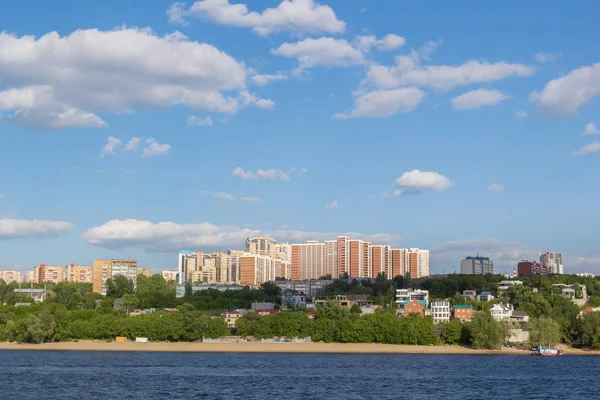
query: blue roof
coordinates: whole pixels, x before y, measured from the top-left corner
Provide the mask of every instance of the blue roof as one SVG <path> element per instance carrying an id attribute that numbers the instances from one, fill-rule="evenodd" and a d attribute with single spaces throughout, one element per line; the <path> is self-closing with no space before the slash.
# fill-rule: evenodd
<path id="1" fill-rule="evenodd" d="M 469 305 L 455 305 L 454 308 L 471 308 L 472 310 L 473 306 Z"/>
<path id="2" fill-rule="evenodd" d="M 423 307 L 426 307 L 426 305 L 425 301 L 421 300 L 412 300 L 414 301 L 418 301 L 422 306 L 423 304 Z M 409 301 L 405 301 L 402 303 L 404 303 L 403 305 L 405 306 L 409 304 L 411 302 Z"/>

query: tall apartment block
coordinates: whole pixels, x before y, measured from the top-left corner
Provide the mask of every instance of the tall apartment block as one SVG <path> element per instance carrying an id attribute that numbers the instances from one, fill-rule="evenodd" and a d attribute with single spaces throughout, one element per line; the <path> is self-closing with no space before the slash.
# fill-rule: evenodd
<path id="1" fill-rule="evenodd" d="M 68 264 L 65 269 L 65 280 L 69 282 L 82 283 L 92 283 L 93 277 L 92 267 L 73 264 Z"/>
<path id="2" fill-rule="evenodd" d="M 553 274 L 564 274 L 564 269 L 562 261 L 562 254 L 549 251 L 546 251 L 540 254 L 540 263 L 547 266 L 551 267 Z"/>
<path id="3" fill-rule="evenodd" d="M 53 283 L 58 283 L 63 281 L 63 266 L 52 266 L 44 264 L 41 264 L 34 267 L 34 283 L 42 283 L 46 282 Z"/>
<path id="4" fill-rule="evenodd" d="M 460 267 L 460 273 L 463 274 L 473 275 L 477 275 L 494 274 L 493 261 L 490 260 L 489 257 L 482 257 L 478 256 L 474 257 L 469 256 L 461 260 Z"/>
<path id="5" fill-rule="evenodd" d="M 273 258 L 277 258 L 277 248 L 275 239 L 269 237 L 261 236 L 257 236 L 259 237 L 247 238 L 245 245 L 245 251 L 252 254 L 256 254 L 265 256 L 269 256 Z"/>
<path id="6" fill-rule="evenodd" d="M 406 250 L 407 269 L 410 277 L 414 279 L 423 277 L 430 276 L 430 255 L 429 250 L 425 250 L 416 248 L 410 248 Z"/>
<path id="7" fill-rule="evenodd" d="M 241 285 L 257 286 L 264 282 L 273 281 L 280 276 L 285 278 L 291 275 L 291 263 L 287 261 L 278 259 L 268 256 L 259 255 L 257 254 L 246 253 L 239 258 L 240 282 Z"/>
<path id="8" fill-rule="evenodd" d="M 135 288 L 137 284 L 138 263 L 134 260 L 94 260 L 93 271 L 93 291 L 98 294 L 105 295 L 107 294 L 107 281 L 113 277 L 119 275 L 125 276 L 133 282 Z"/>
<path id="9" fill-rule="evenodd" d="M 0 280 L 2 280 L 7 283 L 16 282 L 23 282 L 24 278 L 19 271 L 11 270 L 7 270 L 3 271 L 0 271 Z"/>

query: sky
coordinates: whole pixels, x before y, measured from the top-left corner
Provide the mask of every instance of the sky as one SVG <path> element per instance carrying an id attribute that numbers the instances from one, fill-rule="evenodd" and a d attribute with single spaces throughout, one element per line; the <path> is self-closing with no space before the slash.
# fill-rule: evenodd
<path id="1" fill-rule="evenodd" d="M 30 270 L 37 264 L 90 264 L 101 258 L 134 258 L 155 272 L 176 267 L 177 251 L 242 249 L 246 237 L 266 233 L 281 242 L 331 239 L 342 233 L 381 244 L 431 249 L 431 273 L 457 272 L 460 258 L 477 254 L 492 257 L 497 271 L 510 272 L 521 259 L 537 259 L 541 250 L 562 252 L 566 272 L 600 272 L 600 51 L 598 47 L 600 3 L 593 1 L 532 0 L 525 2 L 354 0 L 206 0 L 191 2 L 116 0 L 69 2 L 23 0 L 3 4 L 0 21 L 0 269 Z"/>

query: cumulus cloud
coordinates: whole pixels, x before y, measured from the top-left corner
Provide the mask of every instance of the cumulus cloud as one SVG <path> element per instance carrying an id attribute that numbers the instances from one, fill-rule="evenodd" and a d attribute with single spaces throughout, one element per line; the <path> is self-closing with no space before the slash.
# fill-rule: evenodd
<path id="1" fill-rule="evenodd" d="M 352 232 L 340 233 L 331 233 L 300 231 L 292 230 L 264 231 L 234 226 L 219 226 L 208 223 L 194 224 L 178 224 L 174 222 L 163 222 L 155 223 L 148 221 L 130 219 L 126 220 L 111 220 L 99 226 L 91 228 L 81 236 L 89 244 L 110 249 L 120 249 L 134 247 L 144 248 L 148 252 L 170 252 L 188 248 L 225 247 L 238 247 L 242 245 L 246 238 L 262 234 L 270 236 L 281 242 L 287 242 L 300 243 L 309 240 L 322 240 L 333 239 L 339 235 L 344 235 L 377 243 L 393 244 L 398 238 L 394 235 L 380 233 L 371 235 Z"/>
<path id="2" fill-rule="evenodd" d="M 262 75 L 256 75 L 252 76 L 252 79 L 253 83 L 259 86 L 264 86 L 272 82 L 287 80 L 290 78 L 285 74 L 280 72 L 277 72 L 279 73 L 268 75 L 270 74 Z"/>
<path id="3" fill-rule="evenodd" d="M 594 141 L 584 146 L 578 150 L 572 152 L 572 156 L 577 157 L 585 155 L 591 153 L 600 151 L 600 142 L 598 141 Z"/>
<path id="4" fill-rule="evenodd" d="M 519 119 L 523 119 L 528 117 L 528 113 L 522 110 L 518 110 L 520 111 L 516 111 L 514 115 L 514 118 Z"/>
<path id="5" fill-rule="evenodd" d="M 148 29 L 121 28 L 108 31 L 94 29 L 78 30 L 66 36 L 51 32 L 39 38 L 31 36 L 17 36 L 4 32 L 0 32 L 0 74 L 3 88 L 0 92 L 0 111 L 9 112 L 2 119 L 31 126 L 58 129 L 80 127 L 101 127 L 107 125 L 96 113 L 117 113 L 130 112 L 138 108 L 165 108 L 181 104 L 195 111 L 207 111 L 233 113 L 244 107 L 271 108 L 273 104 L 272 100 L 260 99 L 246 90 L 247 68 L 231 56 L 211 45 L 192 41 L 178 32 L 159 37 Z"/>
<path id="6" fill-rule="evenodd" d="M 291 178 L 289 174 L 279 169 L 270 169 L 264 170 L 260 169 L 255 172 L 249 170 L 247 171 L 240 167 L 236 167 L 232 172 L 232 176 L 241 179 L 264 180 L 274 180 L 289 181 Z"/>
<path id="7" fill-rule="evenodd" d="M 346 119 L 372 117 L 388 117 L 400 112 L 407 113 L 413 111 L 421 102 L 425 96 L 425 92 L 417 88 L 411 87 L 389 90 L 377 90 L 361 94 L 355 99 L 353 109 L 346 114 L 342 113 L 336 114 L 332 117 L 340 119 Z"/>
<path id="8" fill-rule="evenodd" d="M 487 106 L 493 106 L 498 104 L 503 101 L 510 99 L 511 95 L 506 95 L 496 90 L 481 89 L 477 89 L 452 98 L 450 102 L 455 110 L 466 110 L 479 108 Z"/>
<path id="9" fill-rule="evenodd" d="M 344 39 L 336 39 L 328 37 L 322 37 L 317 39 L 309 38 L 293 43 L 284 43 L 276 49 L 271 49 L 271 54 L 277 55 L 290 58 L 296 58 L 299 64 L 298 68 L 293 73 L 298 74 L 309 68 L 319 66 L 325 67 L 346 66 L 359 65 L 364 63 L 363 53 L 358 49 L 354 47 Z"/>
<path id="10" fill-rule="evenodd" d="M 368 51 L 374 47 L 381 51 L 391 51 L 403 46 L 406 42 L 405 38 L 394 34 L 389 34 L 378 40 L 375 35 L 368 35 L 358 36 L 354 41 L 356 48 L 364 52 Z"/>
<path id="11" fill-rule="evenodd" d="M 0 219 L 0 240 L 5 240 L 21 238 L 35 238 L 54 237 L 69 231 L 73 228 L 72 224 L 68 222 L 41 220 Z"/>
<path id="12" fill-rule="evenodd" d="M 499 193 L 503 192 L 505 188 L 504 189 L 504 185 L 496 183 L 494 184 L 490 184 L 488 187 L 488 189 L 494 192 Z"/>
<path id="13" fill-rule="evenodd" d="M 331 209 L 337 209 L 338 207 L 338 201 L 333 201 L 333 202 L 327 205 L 326 208 Z"/>
<path id="14" fill-rule="evenodd" d="M 549 62 L 554 61 L 560 58 L 563 55 L 560 53 L 547 53 L 539 52 L 541 53 L 537 53 L 533 56 L 534 60 L 540 63 L 545 63 Z"/>
<path id="15" fill-rule="evenodd" d="M 583 106 L 600 94 L 600 62 L 593 65 L 581 67 L 572 71 L 566 75 L 549 81 L 541 92 L 534 92 L 530 95 L 530 99 L 537 102 L 537 108 L 541 111 L 547 114 L 559 117 L 568 117 L 576 115 Z"/>
<path id="16" fill-rule="evenodd" d="M 529 76 L 534 72 L 533 68 L 520 64 L 510 64 L 503 61 L 494 63 L 490 63 L 483 61 L 471 60 L 457 66 L 443 65 L 420 65 L 420 60 L 436 47 L 432 45 L 430 49 L 420 53 L 414 50 L 408 55 L 400 55 L 395 57 L 395 65 L 385 66 L 373 63 L 369 67 L 365 83 L 379 88 L 388 89 L 406 86 L 430 87 L 437 90 L 449 90 L 461 86 L 493 82 L 516 76 L 518 77 Z"/>
<path id="17" fill-rule="evenodd" d="M 585 127 L 583 132 L 581 133 L 584 135 L 596 135 L 600 134 L 600 128 L 599 130 L 595 123 L 588 123 Z"/>
<path id="18" fill-rule="evenodd" d="M 400 191 L 405 190 L 409 191 L 430 190 L 443 191 L 454 185 L 455 182 L 442 175 L 435 172 L 428 172 L 415 169 L 409 172 L 405 172 L 402 176 L 397 179 L 395 183 Z"/>
<path id="19" fill-rule="evenodd" d="M 103 148 L 102 153 L 99 155 L 102 157 L 108 156 L 112 156 L 116 155 L 116 152 L 121 143 L 121 140 L 117 138 L 110 136 L 109 135 L 107 143 Z"/>
<path id="20" fill-rule="evenodd" d="M 146 139 L 146 146 L 143 152 L 142 157 L 147 157 L 164 156 L 169 154 L 171 147 L 169 144 L 159 144 L 154 138 Z"/>
<path id="21" fill-rule="evenodd" d="M 213 124 L 212 118 L 210 116 L 202 117 L 197 117 L 193 115 L 191 115 L 186 118 L 186 122 L 188 126 L 212 126 Z"/>
<path id="22" fill-rule="evenodd" d="M 133 151 L 137 150 L 137 148 L 141 141 L 141 138 L 137 137 L 132 137 L 125 146 L 124 149 L 124 151 Z"/>
<path id="23" fill-rule="evenodd" d="M 345 23 L 337 18 L 333 9 L 328 6 L 317 3 L 313 0 L 284 0 L 276 8 L 268 8 L 261 12 L 249 11 L 247 5 L 242 3 L 232 4 L 227 0 L 202 0 L 194 2 L 187 10 L 184 3 L 175 3 L 168 9 L 169 22 L 181 24 L 185 24 L 187 18 L 195 18 L 209 21 L 223 25 L 250 28 L 256 33 L 263 36 L 276 32 L 286 31 L 296 33 L 342 33 L 345 29 Z"/>

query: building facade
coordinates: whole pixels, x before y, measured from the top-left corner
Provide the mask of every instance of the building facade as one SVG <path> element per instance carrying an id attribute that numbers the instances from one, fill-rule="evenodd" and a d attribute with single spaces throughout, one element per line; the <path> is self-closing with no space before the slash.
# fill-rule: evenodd
<path id="1" fill-rule="evenodd" d="M 275 239 L 269 237 L 263 236 L 247 238 L 245 245 L 245 251 L 248 253 L 277 258 L 277 250 L 276 243 Z"/>
<path id="2" fill-rule="evenodd" d="M 549 275 L 553 273 L 552 267 L 539 263 L 535 261 L 522 261 L 517 264 L 518 275 L 519 277 L 537 275 Z"/>
<path id="3" fill-rule="evenodd" d="M 289 273 L 291 264 L 290 262 L 266 256 L 256 254 L 246 253 L 239 258 L 240 280 L 240 284 L 244 286 L 257 286 L 264 282 L 273 281 L 277 278 Z"/>
<path id="4" fill-rule="evenodd" d="M 434 323 L 449 322 L 451 314 L 450 309 L 450 302 L 447 300 L 436 300 L 431 302 L 431 314 L 433 318 Z"/>
<path id="5" fill-rule="evenodd" d="M 63 266 L 52 266 L 44 264 L 39 264 L 34 269 L 34 283 L 42 283 L 46 282 L 51 283 L 59 283 L 63 281 Z"/>
<path id="6" fill-rule="evenodd" d="M 23 282 L 24 278 L 19 271 L 11 270 L 6 270 L 4 271 L 0 271 L 0 280 L 2 280 L 7 283 L 16 282 Z"/>
<path id="7" fill-rule="evenodd" d="M 289 290 L 305 293 L 311 300 L 314 299 L 322 293 L 326 286 L 333 283 L 333 280 L 326 280 L 314 279 L 312 280 L 289 280 L 275 281 L 275 285 L 279 287 L 282 291 Z"/>
<path id="8" fill-rule="evenodd" d="M 429 304 L 429 291 L 427 290 L 415 289 L 417 290 L 409 289 L 396 289 L 396 301 L 399 305 L 408 302 L 415 300 L 424 302 L 425 308 L 427 308 Z"/>
<path id="9" fill-rule="evenodd" d="M 562 254 L 549 251 L 543 251 L 540 256 L 540 264 L 548 266 L 552 269 L 552 274 L 564 274 L 564 269 L 562 261 Z"/>
<path id="10" fill-rule="evenodd" d="M 476 312 L 473 307 L 474 306 L 468 305 L 454 305 L 453 310 L 455 320 L 456 319 L 460 319 L 462 322 L 469 321 L 472 319 Z"/>
<path id="11" fill-rule="evenodd" d="M 93 274 L 91 266 L 87 266 L 72 264 L 68 264 L 65 269 L 65 280 L 69 282 L 82 283 L 92 283 L 93 279 Z"/>
<path id="12" fill-rule="evenodd" d="M 161 275 L 165 281 L 175 281 L 177 280 L 178 272 L 177 270 L 163 270 L 162 272 L 161 270 Z"/>
<path id="13" fill-rule="evenodd" d="M 405 259 L 408 263 L 407 270 L 413 280 L 418 278 L 430 276 L 430 255 L 429 250 L 425 250 L 416 248 L 410 248 L 406 250 L 406 255 Z"/>
<path id="14" fill-rule="evenodd" d="M 93 273 L 93 291 L 98 294 L 105 295 L 107 294 L 107 280 L 117 275 L 122 275 L 131 280 L 135 288 L 137 285 L 137 280 L 138 264 L 136 260 L 94 260 Z"/>
<path id="15" fill-rule="evenodd" d="M 463 274 L 473 275 L 477 275 L 494 274 L 493 261 L 490 260 L 489 257 L 482 257 L 478 256 L 474 257 L 469 256 L 461 260 L 460 267 L 460 273 Z"/>

